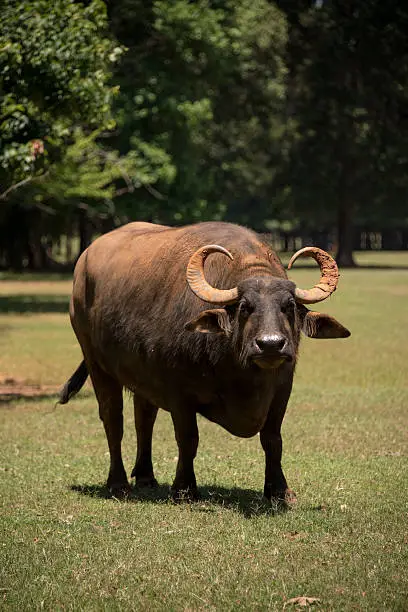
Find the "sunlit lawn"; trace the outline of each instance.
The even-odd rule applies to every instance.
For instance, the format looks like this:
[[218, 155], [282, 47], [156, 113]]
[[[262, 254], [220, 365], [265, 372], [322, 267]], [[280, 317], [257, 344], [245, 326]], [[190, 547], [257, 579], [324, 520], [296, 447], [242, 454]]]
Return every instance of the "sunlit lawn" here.
[[[293, 598], [304, 596], [320, 599], [312, 605], [323, 610], [408, 610], [407, 512], [408, 508], [407, 438], [408, 424], [408, 254], [359, 254], [361, 264], [399, 268], [343, 270], [338, 292], [320, 307], [352, 330], [351, 339], [325, 341], [303, 340], [295, 386], [284, 426], [284, 466], [289, 482], [300, 499], [295, 510], [275, 515], [261, 499], [264, 465], [258, 437], [248, 440], [234, 438], [215, 425], [200, 419], [200, 445], [195, 467], [203, 502], [176, 506], [168, 498], [168, 487], [174, 477], [176, 449], [170, 416], [160, 412], [154, 435], [155, 471], [161, 485], [157, 493], [136, 494], [128, 503], [105, 498], [104, 484], [108, 466], [107, 446], [90, 386], [66, 406], [54, 408], [55, 398], [0, 402], [1, 513], [0, 594], [4, 609], [135, 610], [295, 610]], [[64, 383], [82, 358], [66, 313], [70, 282], [66, 280], [20, 282], [9, 277], [0, 282], [0, 377], [48, 385]], [[127, 397], [124, 448], [125, 462], [129, 472], [134, 462], [135, 446], [131, 402]], [[316, 279], [317, 270], [297, 269], [290, 275], [300, 286], [310, 286]]]

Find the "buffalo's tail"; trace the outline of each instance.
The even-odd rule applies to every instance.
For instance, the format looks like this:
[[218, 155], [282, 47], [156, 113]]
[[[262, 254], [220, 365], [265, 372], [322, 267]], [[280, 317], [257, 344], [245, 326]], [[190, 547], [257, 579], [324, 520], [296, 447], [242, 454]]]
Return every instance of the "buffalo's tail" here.
[[59, 404], [67, 404], [72, 397], [77, 394], [84, 384], [88, 376], [88, 372], [87, 367], [84, 360], [61, 389], [59, 393]]

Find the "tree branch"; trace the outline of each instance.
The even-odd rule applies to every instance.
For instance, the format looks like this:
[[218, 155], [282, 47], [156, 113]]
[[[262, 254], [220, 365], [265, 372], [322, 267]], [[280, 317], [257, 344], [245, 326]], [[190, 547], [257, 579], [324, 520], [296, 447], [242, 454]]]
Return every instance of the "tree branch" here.
[[150, 194], [157, 199], [161, 200], [165, 200], [167, 198], [152, 186], [147, 184], [146, 184], [144, 185], [143, 185]]
[[8, 194], [16, 190], [22, 186], [32, 181], [32, 180], [36, 177], [30, 176], [15, 184], [10, 186], [7, 190], [0, 194], [0, 200], [4, 200], [7, 198]]
[[47, 171], [42, 174], [38, 176], [31, 176], [26, 178], [15, 184], [10, 186], [7, 190], [0, 194], [0, 200], [6, 200], [8, 195], [12, 192], [27, 184], [36, 180], [41, 180], [46, 177], [49, 173], [48, 169]]
[[[127, 186], [127, 192], [133, 192], [135, 189], [133, 182], [128, 174], [120, 161], [121, 160], [117, 160], [117, 165], [122, 175], [122, 177], [125, 182]], [[119, 190], [119, 191], [123, 192], [123, 189]]]

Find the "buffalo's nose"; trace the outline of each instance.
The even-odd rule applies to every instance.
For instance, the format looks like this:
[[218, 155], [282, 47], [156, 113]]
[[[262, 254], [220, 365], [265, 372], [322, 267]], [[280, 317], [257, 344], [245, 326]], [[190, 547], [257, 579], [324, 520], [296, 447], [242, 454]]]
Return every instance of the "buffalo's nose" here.
[[259, 348], [262, 352], [277, 352], [277, 353], [281, 352], [285, 345], [286, 341], [285, 336], [278, 334], [269, 335], [263, 336], [257, 339], [256, 338], [256, 343]]

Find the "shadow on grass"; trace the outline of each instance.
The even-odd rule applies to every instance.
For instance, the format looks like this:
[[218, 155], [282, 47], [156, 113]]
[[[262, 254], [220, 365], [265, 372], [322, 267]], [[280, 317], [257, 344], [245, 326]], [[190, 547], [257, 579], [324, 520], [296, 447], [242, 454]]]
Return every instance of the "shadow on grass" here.
[[0, 386], [0, 406], [4, 404], [11, 404], [11, 403], [19, 400], [23, 400], [26, 402], [36, 402], [47, 399], [49, 400], [53, 400], [53, 406], [52, 411], [54, 411], [54, 406], [58, 399], [59, 395], [57, 391], [51, 393], [46, 391], [42, 392], [38, 392], [30, 395], [25, 392], [3, 392]]
[[74, 264], [67, 265], [58, 265], [58, 271], [51, 271], [47, 270], [34, 272], [26, 270], [20, 272], [2, 269], [0, 272], [0, 281], [16, 282], [37, 282], [72, 281], [73, 272], [74, 268]]
[[0, 313], [18, 314], [33, 313], [67, 313], [69, 306], [69, 296], [65, 295], [40, 294], [36, 295], [21, 295], [15, 294], [17, 295], [0, 296]]
[[[181, 503], [189, 503], [192, 509], [201, 512], [211, 513], [215, 511], [214, 505], [233, 510], [247, 518], [264, 515], [282, 513], [289, 509], [285, 506], [267, 502], [262, 496], [260, 491], [249, 489], [229, 488], [205, 485], [199, 488], [200, 498], [197, 502], [177, 502]], [[171, 501], [170, 485], [160, 485], [155, 488], [140, 488], [136, 486], [132, 487], [131, 494], [119, 502], [123, 503], [145, 502], [158, 504]], [[103, 499], [109, 499], [113, 497], [105, 485], [71, 485], [71, 490], [86, 496]]]
[[[24, 403], [33, 402], [37, 402], [48, 399], [50, 407], [45, 409], [44, 414], [51, 414], [60, 409], [64, 408], [58, 404], [59, 394], [62, 385], [55, 387], [51, 390], [27, 386], [22, 386], [21, 389], [15, 388], [7, 389], [0, 383], [0, 407], [14, 408], [12, 404], [20, 401], [24, 401]], [[89, 399], [94, 395], [93, 391], [81, 390], [81, 399]]]

